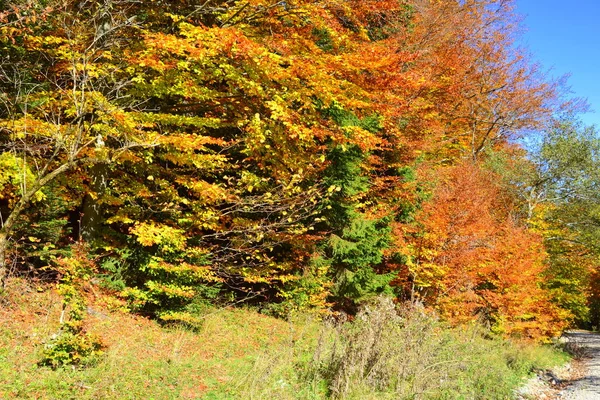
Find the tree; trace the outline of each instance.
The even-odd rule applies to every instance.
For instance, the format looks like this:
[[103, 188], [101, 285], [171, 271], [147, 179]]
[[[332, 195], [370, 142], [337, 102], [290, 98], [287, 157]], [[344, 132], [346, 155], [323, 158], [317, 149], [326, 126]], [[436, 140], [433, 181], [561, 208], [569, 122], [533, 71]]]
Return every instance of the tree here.
[[[121, 89], [129, 83], [119, 74], [123, 44], [133, 23], [123, 12], [113, 10], [111, 1], [83, 5], [55, 2], [45, 8], [15, 4], [10, 13], [3, 14], [3, 26], [2, 57], [5, 61], [0, 72], [0, 83], [3, 89], [3, 110], [0, 116], [0, 139], [3, 179], [4, 202], [2, 224], [0, 231], [0, 281], [4, 281], [7, 271], [7, 249], [16, 224], [26, 208], [33, 202], [43, 202], [45, 188], [58, 177], [74, 169], [113, 163], [132, 148], [152, 145], [156, 134], [139, 117], [134, 105], [121, 96]], [[103, 178], [95, 175], [92, 180]]]
[[[544, 255], [539, 237], [525, 228], [517, 186], [486, 169], [492, 152], [508, 151], [508, 142], [552, 112], [557, 102], [557, 89], [511, 47], [515, 20], [507, 0], [433, 2], [386, 0], [352, 0], [275, 2], [270, 0], [193, 2], [185, 0], [147, 2], [106, 0], [102, 2], [52, 2], [33, 19], [17, 10], [5, 16], [3, 51], [17, 75], [5, 63], [1, 83], [6, 112], [0, 116], [3, 180], [1, 180], [4, 250], [9, 236], [40, 240], [15, 227], [37, 220], [56, 224], [53, 238], [72, 239], [59, 225], [69, 223], [97, 257], [104, 273], [138, 309], [168, 321], [193, 322], [189, 311], [204, 301], [261, 302], [272, 312], [283, 314], [292, 309], [325, 309], [335, 302], [352, 306], [372, 293], [389, 292], [391, 279], [414, 285], [421, 297], [455, 321], [471, 319], [474, 312], [483, 315], [500, 330], [504, 317], [520, 326], [514, 332], [543, 332], [556, 315], [554, 307], [542, 316], [546, 293], [538, 288]], [[503, 264], [518, 248], [515, 237], [529, 244], [522, 259]], [[531, 303], [524, 302], [520, 284], [535, 294]], [[42, 204], [63, 204], [50, 214], [42, 212]], [[516, 277], [509, 265], [531, 272]], [[513, 151], [514, 161], [523, 155]], [[522, 317], [529, 309], [534, 317]]]
[[545, 337], [561, 329], [561, 319], [566, 315], [550, 302], [550, 295], [542, 287], [546, 255], [541, 237], [509, 218], [511, 202], [504, 199], [508, 196], [497, 184], [499, 177], [469, 161], [442, 171], [432, 199], [424, 204], [421, 212], [417, 214], [414, 229], [403, 250], [410, 275], [409, 284], [414, 284], [415, 296], [427, 304], [434, 305], [449, 321], [462, 322], [477, 319], [485, 321], [498, 333], [536, 338]]
[[409, 130], [415, 139], [422, 139], [420, 146], [425, 146], [441, 159], [469, 156], [476, 159], [481, 152], [519, 137], [525, 130], [541, 127], [546, 119], [560, 106], [558, 85], [548, 80], [538, 65], [531, 63], [524, 52], [515, 47], [514, 42], [519, 28], [518, 19], [513, 12], [513, 2], [505, 0], [485, 0], [460, 2], [416, 2], [415, 11], [414, 31], [408, 39], [406, 46], [417, 54], [404, 68], [409, 83], [414, 85], [401, 102], [405, 109], [403, 113]]
[[588, 324], [590, 316], [588, 307], [593, 304], [593, 277], [597, 275], [598, 241], [600, 237], [600, 226], [598, 217], [600, 213], [600, 199], [598, 191], [600, 184], [600, 140], [594, 127], [583, 126], [570, 116], [556, 121], [544, 135], [538, 148], [533, 150], [532, 159], [537, 168], [537, 174], [529, 179], [528, 192], [529, 207], [532, 211], [531, 225], [545, 237], [546, 246], [550, 255], [550, 267], [548, 271], [548, 286], [552, 291], [558, 304], [571, 311], [579, 324]]

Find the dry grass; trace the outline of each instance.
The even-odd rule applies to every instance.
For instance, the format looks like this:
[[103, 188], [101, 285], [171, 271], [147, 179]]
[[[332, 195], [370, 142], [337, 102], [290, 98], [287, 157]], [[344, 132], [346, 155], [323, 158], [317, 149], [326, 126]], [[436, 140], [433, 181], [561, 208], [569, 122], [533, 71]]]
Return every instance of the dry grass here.
[[399, 399], [511, 399], [525, 377], [540, 369], [544, 369], [566, 362], [566, 356], [552, 348], [486, 338], [481, 329], [476, 326], [451, 329], [421, 308], [407, 307], [398, 311], [391, 299], [379, 298], [364, 307], [351, 324], [321, 324], [320, 336], [308, 331], [303, 340], [289, 341], [256, 361], [252, 376], [243, 380], [244, 390], [238, 392], [240, 399], [318, 399], [323, 398], [364, 400]]
[[153, 321], [116, 310], [119, 303], [92, 290], [89, 294], [91, 310], [86, 322], [86, 330], [99, 336], [107, 347], [106, 353], [97, 364], [83, 368], [60, 368], [56, 370], [36, 365], [43, 342], [59, 329], [60, 297], [50, 287], [37, 288], [14, 278], [0, 297], [0, 399], [261, 399], [460, 399], [509, 399], [513, 389], [529, 371], [561, 361], [554, 352], [533, 347], [518, 347], [509, 343], [484, 339], [476, 329], [451, 330], [420, 310], [406, 310], [398, 314], [390, 302], [382, 299], [374, 303], [351, 323], [327, 325], [309, 317], [299, 317], [289, 323], [247, 310], [224, 309], [205, 316], [203, 325], [195, 332], [179, 328], [164, 328]]

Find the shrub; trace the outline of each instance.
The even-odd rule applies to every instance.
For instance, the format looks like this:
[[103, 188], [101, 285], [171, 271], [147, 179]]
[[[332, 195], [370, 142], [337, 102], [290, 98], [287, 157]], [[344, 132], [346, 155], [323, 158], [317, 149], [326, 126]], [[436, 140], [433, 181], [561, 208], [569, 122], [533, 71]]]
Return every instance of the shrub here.
[[86, 333], [83, 327], [83, 323], [87, 310], [85, 301], [81, 293], [84, 285], [88, 284], [96, 270], [95, 264], [86, 257], [87, 251], [83, 245], [79, 244], [74, 249], [73, 256], [56, 260], [56, 268], [62, 277], [61, 281], [58, 285], [58, 291], [62, 296], [63, 309], [60, 317], [61, 326], [59, 332], [53, 335], [44, 345], [39, 365], [49, 366], [55, 368], [66, 365], [84, 365], [93, 362], [102, 354], [103, 344], [96, 336]]
[[103, 346], [101, 341], [96, 336], [85, 333], [78, 332], [74, 332], [70, 330], [62, 330], [57, 334], [53, 335], [49, 341], [44, 346], [41, 359], [39, 365], [55, 368], [67, 365], [87, 365], [95, 363], [103, 353]]

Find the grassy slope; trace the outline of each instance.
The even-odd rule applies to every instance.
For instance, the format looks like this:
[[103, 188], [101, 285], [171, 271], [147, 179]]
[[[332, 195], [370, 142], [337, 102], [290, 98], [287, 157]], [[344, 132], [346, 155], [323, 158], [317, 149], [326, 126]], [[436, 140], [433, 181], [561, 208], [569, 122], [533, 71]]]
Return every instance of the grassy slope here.
[[[0, 312], [0, 398], [33, 398], [82, 399], [93, 398], [122, 399], [227, 398], [227, 392], [235, 388], [235, 379], [252, 368], [256, 355], [268, 347], [278, 346], [293, 336], [288, 323], [243, 310], [227, 310], [208, 316], [200, 332], [195, 333], [180, 329], [165, 329], [146, 319], [119, 312], [108, 312], [97, 303], [94, 308], [98, 313], [89, 317], [87, 330], [99, 335], [107, 346], [105, 357], [94, 367], [78, 370], [67, 368], [54, 371], [48, 368], [36, 366], [42, 342], [58, 330], [60, 314], [60, 299], [51, 291], [38, 292], [20, 285], [7, 290]], [[220, 396], [211, 396], [216, 391]]]
[[[179, 329], [164, 329], [152, 321], [117, 311], [107, 311], [107, 298], [94, 295], [94, 315], [90, 315], [87, 324], [88, 331], [98, 334], [107, 346], [106, 354], [97, 364], [84, 369], [64, 368], [56, 370], [36, 365], [43, 342], [59, 329], [60, 299], [52, 290], [38, 290], [14, 279], [0, 298], [0, 398], [37, 399], [290, 399], [313, 399], [326, 398], [333, 381], [344, 398], [450, 398], [507, 398], [513, 387], [533, 368], [542, 368], [565, 359], [549, 350], [531, 347], [518, 348], [503, 342], [490, 342], [471, 332], [443, 331], [437, 325], [414, 323], [379, 341], [382, 347], [365, 346], [373, 321], [362, 327], [356, 325], [346, 331], [324, 326], [310, 319], [286, 322], [245, 310], [225, 309], [206, 316], [203, 326], [196, 332]], [[360, 357], [375, 358], [380, 368], [378, 377], [390, 375], [395, 386], [394, 391], [378, 388], [371, 375], [359, 371]], [[393, 376], [402, 376], [405, 382], [399, 385]], [[343, 360], [355, 360], [356, 365], [344, 364]], [[398, 349], [388, 353], [386, 348]], [[403, 371], [397, 369], [400, 362]]]

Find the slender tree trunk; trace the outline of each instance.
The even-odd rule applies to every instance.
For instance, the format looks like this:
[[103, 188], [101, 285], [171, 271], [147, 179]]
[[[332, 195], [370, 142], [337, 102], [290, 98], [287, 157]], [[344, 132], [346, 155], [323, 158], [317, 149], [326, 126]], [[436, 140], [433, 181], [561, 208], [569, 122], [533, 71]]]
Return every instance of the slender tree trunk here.
[[18, 217], [23, 211], [25, 207], [30, 201], [32, 197], [39, 189], [31, 190], [25, 194], [11, 211], [8, 217], [4, 223], [0, 228], [0, 287], [4, 287], [8, 272], [7, 255], [9, 242], [8, 238]]
[[8, 269], [6, 258], [6, 254], [8, 247], [8, 239], [6, 235], [3, 230], [0, 233], [0, 287], [4, 287], [5, 281], [7, 275]]
[[81, 229], [80, 234], [81, 238], [87, 242], [92, 242], [98, 238], [102, 220], [102, 207], [99, 201], [107, 188], [108, 176], [108, 166], [105, 164], [96, 164], [90, 168], [90, 174], [92, 178], [91, 184], [91, 188], [95, 195], [86, 194], [83, 201], [81, 223]]

